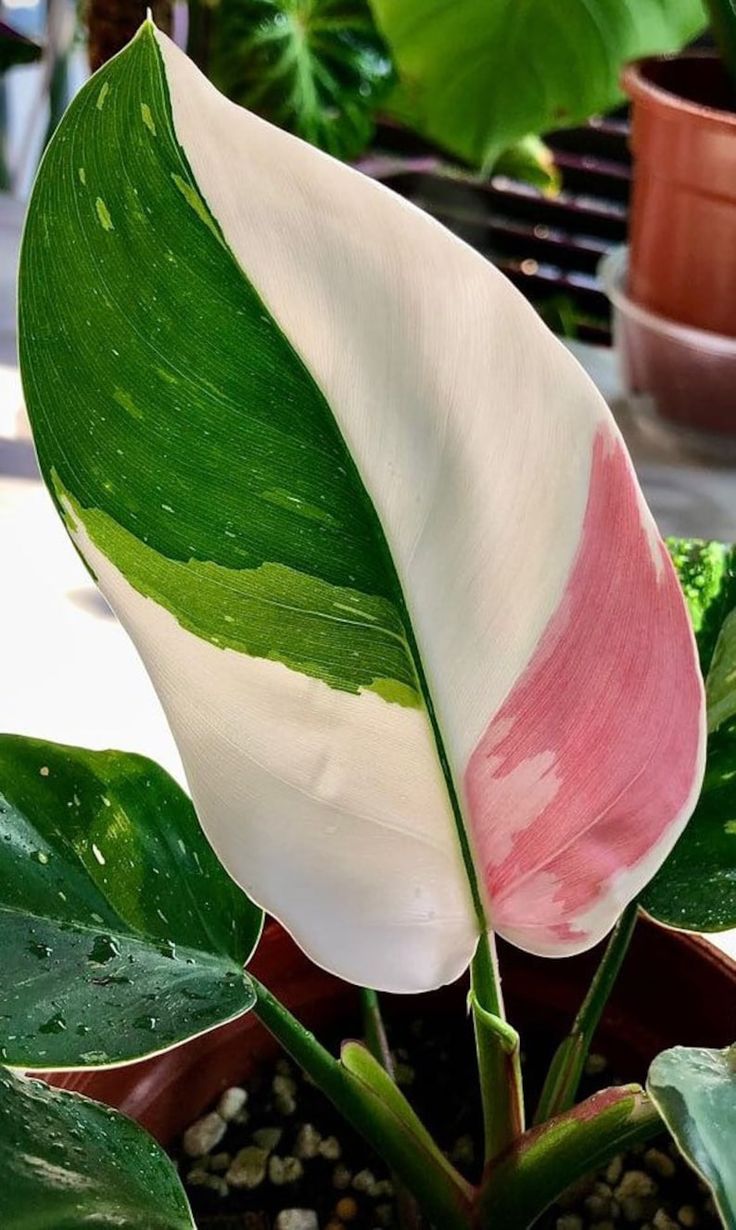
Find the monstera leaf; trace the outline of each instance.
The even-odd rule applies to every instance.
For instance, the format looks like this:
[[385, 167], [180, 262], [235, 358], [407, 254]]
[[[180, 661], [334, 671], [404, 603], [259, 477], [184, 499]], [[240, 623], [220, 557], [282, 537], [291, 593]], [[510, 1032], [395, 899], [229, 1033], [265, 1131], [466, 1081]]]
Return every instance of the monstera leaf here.
[[251, 1009], [256, 996], [243, 966], [259, 938], [262, 917], [222, 869], [203, 836], [189, 798], [163, 770], [143, 757], [115, 751], [93, 752], [15, 736], [0, 736], [0, 970], [4, 989], [0, 1029], [0, 1060], [22, 1068], [55, 1069], [111, 1065], [160, 1051]]
[[108, 1230], [194, 1230], [194, 1222], [175, 1167], [157, 1143], [135, 1123], [111, 1109], [74, 1094], [53, 1090], [36, 1080], [27, 1080], [0, 1068], [0, 1162], [4, 1179], [0, 1192], [0, 1222], [5, 1230], [79, 1230], [82, 1225]]
[[706, 26], [702, 0], [567, 0], [563, 6], [546, 0], [431, 0], [370, 0], [378, 25], [389, 43], [402, 86], [393, 101], [394, 110], [426, 135], [459, 156], [475, 164], [491, 165], [506, 147], [530, 134], [581, 122], [593, 114], [613, 107], [621, 98], [619, 79], [621, 68], [629, 60], [652, 53], [678, 50]]
[[593, 945], [668, 854], [698, 798], [703, 754], [702, 688], [685, 604], [610, 413], [585, 374], [500, 273], [431, 219], [362, 175], [228, 102], [148, 23], [133, 43], [80, 91], [44, 158], [26, 222], [20, 277], [20, 346], [25, 388], [42, 469], [72, 539], [146, 661], [177, 739], [200, 820], [224, 863], [252, 898], [281, 920], [318, 964], [378, 989], [418, 991], [454, 979], [467, 965], [486, 926], [535, 953], [565, 954]]
[[366, 0], [236, 0], [219, 0], [214, 28], [208, 75], [228, 97], [338, 157], [354, 157], [364, 149], [374, 132], [373, 113], [393, 82], [393, 67], [388, 53], [376, 29]]
[[736, 925], [736, 550], [720, 543], [673, 539], [670, 548], [687, 601], [697, 639], [702, 670], [706, 678], [708, 737], [706, 771], [702, 793], [690, 823], [665, 863], [644, 894], [641, 903], [653, 917], [672, 926], [697, 931], [720, 931]]

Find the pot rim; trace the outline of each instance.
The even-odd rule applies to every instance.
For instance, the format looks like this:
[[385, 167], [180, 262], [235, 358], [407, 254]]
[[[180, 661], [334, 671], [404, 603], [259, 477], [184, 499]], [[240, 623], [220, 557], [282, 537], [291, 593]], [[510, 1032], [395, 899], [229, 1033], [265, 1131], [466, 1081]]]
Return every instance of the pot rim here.
[[690, 100], [677, 93], [651, 81], [646, 74], [649, 67], [656, 64], [708, 60], [721, 63], [717, 53], [706, 50], [697, 50], [689, 52], [645, 57], [626, 65], [621, 76], [621, 86], [635, 104], [659, 111], [665, 110], [687, 114], [702, 122], [731, 131], [736, 129], [736, 111], [727, 111]]
[[661, 334], [665, 333], [683, 343], [701, 350], [733, 357], [736, 350], [736, 338], [679, 322], [673, 318], [661, 315], [638, 303], [629, 296], [627, 285], [629, 248], [626, 244], [610, 249], [601, 259], [597, 271], [607, 296], [614, 307], [624, 315], [649, 329]]

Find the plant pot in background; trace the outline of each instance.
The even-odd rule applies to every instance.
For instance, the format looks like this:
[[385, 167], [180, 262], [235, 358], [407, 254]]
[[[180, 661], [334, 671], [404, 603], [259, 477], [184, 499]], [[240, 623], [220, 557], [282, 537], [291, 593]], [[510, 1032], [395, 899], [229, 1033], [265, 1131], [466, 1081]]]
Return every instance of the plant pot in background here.
[[736, 91], [719, 59], [711, 54], [691, 53], [677, 56], [649, 58], [627, 68], [622, 82], [632, 101], [632, 150], [634, 157], [634, 182], [630, 218], [630, 258], [628, 291], [635, 304], [669, 320], [736, 338]]
[[613, 337], [620, 364], [620, 376], [624, 391], [634, 399], [633, 405], [645, 418], [658, 420], [686, 435], [692, 447], [708, 456], [726, 461], [736, 460], [736, 338], [714, 333], [680, 324], [640, 306], [627, 291], [627, 250], [622, 247], [604, 257], [599, 272], [612, 306]]
[[[703, 940], [667, 930], [642, 919], [615, 992], [610, 1001], [596, 1043], [625, 1078], [643, 1078], [654, 1054], [674, 1044], [721, 1046], [731, 1044], [736, 1028], [732, 1008], [736, 1000], [736, 964]], [[50, 1075], [51, 1082], [115, 1106], [144, 1124], [165, 1146], [170, 1146], [187, 1126], [229, 1085], [247, 1078], [256, 1065], [271, 1058], [279, 1049], [252, 1013], [153, 1059], [115, 1069]], [[521, 1028], [524, 1045], [549, 1057], [580, 1003], [600, 953], [599, 949], [575, 959], [541, 960], [504, 946], [501, 956], [505, 991], [511, 1020]], [[354, 1036], [359, 1028], [357, 997], [351, 988], [312, 965], [278, 926], [269, 925], [252, 966], [254, 972], [309, 1028], [339, 1028], [344, 1036]], [[464, 1013], [466, 988], [462, 982], [430, 996], [386, 997], [388, 1011], [410, 1014]]]

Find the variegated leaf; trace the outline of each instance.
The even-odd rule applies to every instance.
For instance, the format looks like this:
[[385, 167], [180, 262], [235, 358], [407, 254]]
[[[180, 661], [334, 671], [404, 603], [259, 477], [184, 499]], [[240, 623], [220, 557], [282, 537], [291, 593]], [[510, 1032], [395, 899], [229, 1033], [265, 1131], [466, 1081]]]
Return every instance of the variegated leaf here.
[[658, 1055], [649, 1069], [647, 1089], [684, 1156], [709, 1186], [726, 1230], [736, 1230], [736, 1155], [734, 1151], [734, 1135], [736, 1131], [736, 1046], [721, 1050], [691, 1047], [675, 1047]]
[[77, 96], [46, 155], [30, 205], [22, 256], [20, 318], [23, 378], [43, 471], [75, 543], [141, 651], [177, 738], [201, 822], [228, 868], [253, 898], [283, 922], [316, 961], [350, 979], [388, 990], [422, 990], [453, 979], [467, 966], [482, 928], [491, 926], [529, 951], [558, 955], [593, 945], [653, 873], [683, 829], [699, 791], [703, 754], [702, 688], [683, 599], [610, 413], [581, 369], [498, 271], [429, 218], [374, 182], [227, 102], [151, 24]]

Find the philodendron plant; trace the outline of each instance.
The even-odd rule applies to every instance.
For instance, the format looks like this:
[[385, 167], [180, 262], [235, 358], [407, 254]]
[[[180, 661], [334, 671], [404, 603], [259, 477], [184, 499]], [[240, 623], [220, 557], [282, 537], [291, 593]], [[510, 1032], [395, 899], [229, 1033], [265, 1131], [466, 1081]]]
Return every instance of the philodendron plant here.
[[[710, 930], [736, 923], [733, 844], [734, 598], [731, 552], [715, 544], [673, 543], [674, 567], [642, 498], [615, 423], [585, 374], [493, 267], [430, 219], [370, 180], [226, 101], [151, 23], [81, 90], [48, 147], [28, 211], [20, 271], [20, 343], [24, 385], [43, 474], [76, 548], [146, 661], [178, 743], [194, 803], [153, 763], [128, 753], [83, 751], [10, 735], [0, 740], [0, 924], [5, 975], [0, 1044], [7, 1070], [0, 1083], [3, 1227], [191, 1227], [187, 1202], [165, 1157], [133, 1124], [87, 1102], [17, 1077], [9, 1069], [95, 1068], [151, 1055], [251, 1009], [388, 1163], [435, 1227], [524, 1230], [576, 1176], [667, 1126], [712, 1188], [726, 1226], [735, 1227], [736, 1165], [719, 1132], [736, 1115], [736, 1081], [729, 1052], [667, 1051], [652, 1068], [649, 1091], [629, 1084], [574, 1104], [585, 1055], [633, 929], [639, 900], [671, 924]], [[333, 1058], [245, 968], [266, 912], [278, 918], [314, 961], [360, 987], [373, 1022], [377, 991], [428, 992], [469, 972], [486, 1140], [485, 1167], [472, 1186], [455, 1171], [370, 1048], [351, 1041]], [[592, 946], [614, 928], [598, 972], [526, 1126], [517, 1032], [505, 1016], [495, 950], [496, 933], [529, 952], [560, 958]], [[712, 752], [705, 779], [706, 707], [701, 671], [707, 673]]]

